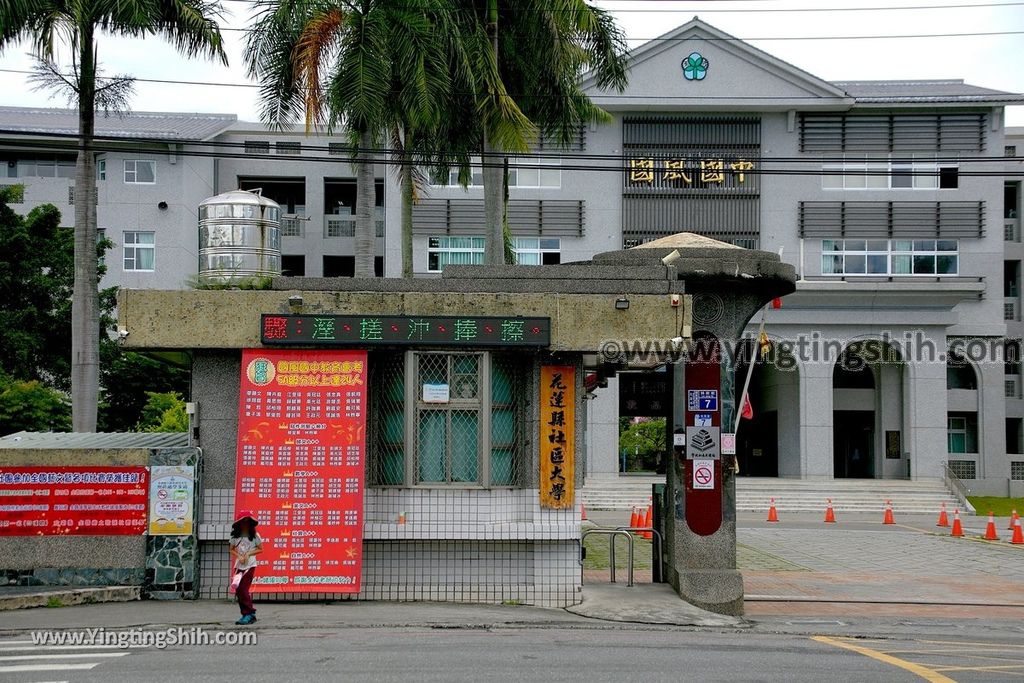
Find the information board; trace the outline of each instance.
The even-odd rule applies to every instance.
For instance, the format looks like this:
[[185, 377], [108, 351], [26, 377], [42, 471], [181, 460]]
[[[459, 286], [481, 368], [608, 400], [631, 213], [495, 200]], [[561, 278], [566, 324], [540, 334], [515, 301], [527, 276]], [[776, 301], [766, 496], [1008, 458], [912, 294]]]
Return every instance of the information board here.
[[461, 347], [497, 346], [510, 347], [546, 347], [550, 345], [551, 323], [548, 317], [415, 316], [343, 315], [301, 315], [263, 314], [261, 321], [261, 342], [269, 346], [308, 345], [327, 346], [422, 346], [439, 345]]
[[146, 533], [147, 509], [148, 480], [146, 467], [0, 467], [0, 536], [51, 535], [134, 535]]
[[365, 351], [253, 349], [243, 350], [239, 416], [235, 510], [250, 509], [256, 515], [264, 544], [253, 585], [254, 592], [359, 592], [361, 579], [366, 408], [367, 355]]

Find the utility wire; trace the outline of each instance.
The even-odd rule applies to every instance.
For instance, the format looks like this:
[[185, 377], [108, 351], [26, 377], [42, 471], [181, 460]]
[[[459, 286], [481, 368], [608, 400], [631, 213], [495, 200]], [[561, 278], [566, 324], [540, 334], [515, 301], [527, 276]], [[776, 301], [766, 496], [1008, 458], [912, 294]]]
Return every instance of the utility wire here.
[[[133, 77], [129, 76], [129, 80], [144, 83], [212, 87], [251, 88], [262, 88], [262, 85], [255, 83], [238, 83]], [[617, 93], [602, 93], [593, 95], [591, 99], [617, 99], [640, 100], [680, 100], [684, 101], [699, 100], [721, 100], [721, 96], [667, 95], [640, 96]], [[739, 95], [728, 97], [731, 99], [749, 101], [767, 100], [778, 101], [819, 101], [823, 98], [816, 96], [749, 96]], [[0, 73], [34, 75], [35, 71], [23, 69], [0, 68]], [[547, 95], [524, 93], [514, 93], [510, 97], [523, 99], [551, 97]], [[463, 95], [472, 95], [485, 94], [472, 91], [457, 91], [450, 94]], [[1024, 97], [1024, 93], [999, 93], [1011, 97]], [[968, 100], [962, 102], [966, 105], [985, 102], [983, 100]], [[70, 79], [74, 74], [62, 74]]]
[[[402, 167], [406, 162], [386, 156], [377, 156], [377, 149], [370, 156], [341, 157], [333, 156], [274, 155], [274, 160], [283, 162], [350, 163], [371, 163], [385, 166]], [[262, 156], [242, 152], [148, 148], [135, 153], [159, 156], [255, 160]], [[832, 170], [791, 168], [767, 168], [744, 169], [744, 175], [757, 176], [819, 176], [844, 175], [841, 169]], [[625, 174], [632, 170], [626, 165], [563, 164], [557, 167], [561, 171], [602, 172]], [[958, 170], [958, 176], [979, 177], [1024, 178], [1024, 165], [1019, 171], [991, 170]], [[54, 153], [66, 153], [74, 149], [45, 143], [27, 141], [18, 145], [25, 148]], [[94, 146], [95, 152], [126, 152], [124, 145], [116, 145], [105, 142], [97, 142]], [[471, 164], [472, 168], [506, 168], [504, 161], [496, 162], [482, 161]], [[535, 165], [517, 163], [511, 155], [507, 167], [511, 169], [537, 169]], [[857, 170], [856, 175], [892, 175], [888, 170], [866, 171]], [[654, 195], [670, 191], [674, 188], [653, 188], [645, 192]], [[917, 176], [936, 176], [939, 172], [912, 172]], [[421, 160], [413, 160], [411, 164], [431, 166]], [[644, 192], [642, 186], [637, 186], [637, 190]], [[688, 171], [700, 170], [688, 167]], [[1020, 159], [1014, 156], [1010, 161]], [[572, 160], [571, 156], [562, 160]], [[360, 150], [357, 154], [366, 154]], [[750, 161], [759, 161], [755, 157]]]

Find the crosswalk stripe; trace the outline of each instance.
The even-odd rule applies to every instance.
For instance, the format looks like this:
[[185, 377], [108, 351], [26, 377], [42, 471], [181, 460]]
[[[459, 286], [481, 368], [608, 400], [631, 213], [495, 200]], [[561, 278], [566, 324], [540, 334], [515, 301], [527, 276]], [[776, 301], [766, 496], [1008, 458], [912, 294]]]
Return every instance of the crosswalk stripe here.
[[13, 652], [24, 651], [47, 650], [78, 650], [101, 649], [115, 649], [119, 650], [138, 649], [146, 647], [142, 645], [132, 645], [126, 648], [115, 644], [97, 644], [95, 645], [39, 645], [20, 647], [10, 647], [0, 646], [0, 652]]
[[79, 659], [87, 657], [109, 658], [110, 657], [121, 657], [131, 654], [127, 652], [83, 652], [70, 654], [47, 653], [31, 655], [0, 656], [0, 662], [11, 661], [22, 661], [40, 659]]
[[11, 673], [37, 671], [77, 670], [89, 670], [99, 665], [99, 661], [92, 663], [56, 664], [33, 664], [4, 666], [0, 666], [0, 673]]

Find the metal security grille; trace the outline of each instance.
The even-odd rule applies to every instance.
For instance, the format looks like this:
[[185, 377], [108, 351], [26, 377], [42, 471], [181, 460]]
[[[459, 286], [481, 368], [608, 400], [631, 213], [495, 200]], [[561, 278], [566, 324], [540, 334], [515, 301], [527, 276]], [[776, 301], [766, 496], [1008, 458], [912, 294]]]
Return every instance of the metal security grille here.
[[369, 403], [373, 419], [368, 421], [367, 477], [371, 486], [393, 486], [405, 484], [405, 363], [403, 353], [372, 353], [369, 358]]
[[985, 216], [985, 202], [801, 202], [799, 208], [799, 222], [800, 236], [828, 238], [847, 237], [862, 238], [911, 237], [975, 238], [984, 236]]
[[805, 152], [844, 152], [848, 151], [867, 152], [913, 151], [942, 152], [980, 152], [985, 150], [985, 134], [987, 115], [983, 112], [941, 114], [802, 114], [800, 120], [800, 149]]
[[[483, 384], [481, 354], [471, 353], [463, 354], [419, 353], [416, 357], [417, 394], [415, 405], [415, 483], [420, 484], [450, 484], [481, 483], [480, 463], [481, 443], [481, 388]], [[448, 401], [442, 402], [442, 397], [446, 392]]]
[[1010, 476], [1011, 480], [1015, 480], [1019, 481], [1024, 480], [1024, 461], [1011, 461], [1011, 471]]
[[490, 462], [489, 472], [491, 486], [525, 487], [530, 484], [526, 464], [526, 452], [523, 426], [526, 422], [526, 415], [531, 406], [525, 397], [534, 395], [527, 378], [526, 367], [512, 355], [492, 354], [490, 358], [491, 395], [490, 416]]

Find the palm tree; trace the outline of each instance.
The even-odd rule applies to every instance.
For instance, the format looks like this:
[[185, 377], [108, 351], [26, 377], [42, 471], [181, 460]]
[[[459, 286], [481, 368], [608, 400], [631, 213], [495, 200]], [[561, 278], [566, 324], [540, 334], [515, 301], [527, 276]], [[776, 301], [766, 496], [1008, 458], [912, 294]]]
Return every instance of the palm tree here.
[[[97, 235], [96, 212], [96, 179], [94, 147], [96, 103], [103, 98], [103, 83], [98, 77], [97, 33], [134, 37], [161, 36], [168, 40], [186, 57], [207, 56], [227, 63], [217, 22], [221, 14], [219, 2], [202, 0], [0, 0], [0, 50], [26, 39], [30, 42], [33, 53], [51, 73], [57, 73], [55, 54], [59, 47], [66, 47], [72, 55], [72, 76], [67, 82], [73, 91], [78, 113], [77, 160], [75, 178], [75, 272], [72, 302], [72, 428], [80, 432], [95, 432], [99, 389], [99, 359], [100, 319], [96, 251]], [[114, 86], [109, 84], [113, 90], [123, 90], [123, 86]]]
[[[567, 147], [580, 125], [592, 121], [605, 121], [609, 116], [595, 105], [580, 87], [580, 78], [586, 70], [594, 73], [599, 87], [610, 87], [621, 91], [627, 83], [627, 59], [624, 35], [609, 13], [582, 0], [487, 0], [474, 15], [487, 38], [486, 44], [490, 57], [480, 62], [493, 63], [498, 72], [497, 77], [511, 93], [511, 104], [496, 97], [482, 97], [479, 102], [484, 126], [482, 146], [486, 232], [485, 263], [500, 264], [507, 261], [503, 228], [505, 220], [504, 175], [501, 159], [504, 153], [522, 151], [521, 146], [505, 142], [491, 125], [491, 108], [513, 106], [534, 124], [542, 137], [552, 139]], [[463, 0], [463, 5], [477, 7], [475, 0]]]

